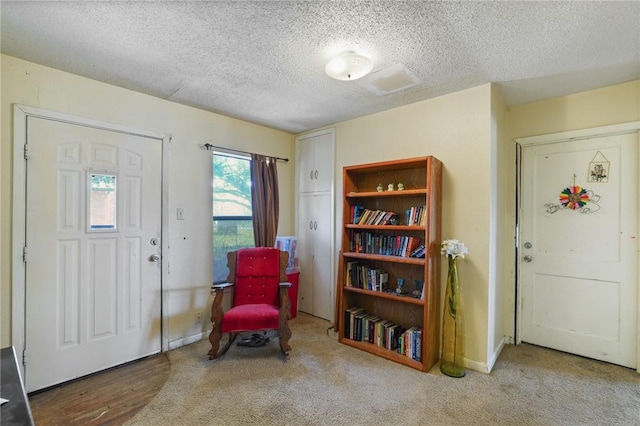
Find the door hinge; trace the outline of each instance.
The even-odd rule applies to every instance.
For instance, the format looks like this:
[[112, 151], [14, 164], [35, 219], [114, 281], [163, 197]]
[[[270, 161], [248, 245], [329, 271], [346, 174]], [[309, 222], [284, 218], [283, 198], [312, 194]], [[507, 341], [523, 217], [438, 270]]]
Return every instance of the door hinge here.
[[23, 262], [26, 263], [27, 261], [27, 248], [25, 245], [23, 248]]
[[24, 348], [22, 355], [22, 362], [23, 366], [27, 367], [28, 355], [26, 348], [25, 350]]
[[27, 160], [29, 159], [29, 148], [27, 144], [25, 144], [24, 147], [24, 159]]

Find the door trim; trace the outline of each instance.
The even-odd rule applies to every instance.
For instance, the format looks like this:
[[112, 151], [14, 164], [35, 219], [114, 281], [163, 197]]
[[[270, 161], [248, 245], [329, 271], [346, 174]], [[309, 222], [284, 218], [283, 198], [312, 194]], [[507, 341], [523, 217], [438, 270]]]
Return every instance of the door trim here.
[[23, 258], [23, 248], [26, 243], [26, 163], [24, 150], [27, 140], [27, 117], [39, 118], [96, 129], [155, 139], [162, 143], [161, 222], [162, 259], [161, 272], [161, 304], [160, 308], [161, 320], [161, 351], [168, 351], [168, 333], [169, 327], [164, 312], [168, 295], [162, 284], [168, 282], [168, 257], [169, 249], [168, 214], [168, 165], [167, 156], [171, 135], [152, 131], [137, 129], [87, 118], [18, 104], [13, 104], [13, 152], [12, 243], [12, 267], [11, 271], [12, 293], [11, 308], [12, 312], [11, 341], [19, 358], [20, 371], [24, 376], [24, 365], [21, 358], [25, 347], [26, 295], [25, 289], [26, 279], [26, 268]]
[[[557, 143], [575, 140], [580, 140], [632, 133], [637, 133], [639, 145], [640, 143], [640, 121], [634, 121], [625, 123], [578, 130], [555, 133], [514, 139], [516, 146], [526, 147], [530, 146]], [[515, 229], [516, 243], [515, 257], [516, 275], [515, 289], [516, 295], [516, 303], [514, 307], [515, 327], [516, 336], [515, 343], [521, 345], [522, 303], [521, 279], [520, 269], [521, 263], [519, 254], [521, 237], [519, 226], [522, 222], [520, 185], [521, 181], [521, 170], [517, 166], [516, 175], [516, 198], [518, 202], [516, 208], [516, 225]], [[638, 293], [636, 303], [637, 308], [636, 329], [636, 371], [640, 374], [640, 335], [637, 331], [640, 331], [640, 272], [638, 278]], [[636, 164], [640, 171], [640, 158], [636, 158]], [[640, 265], [640, 252], [637, 256], [638, 265]], [[517, 160], [522, 162], [522, 153]], [[640, 218], [638, 218], [638, 229], [640, 229]], [[520, 148], [516, 147], [516, 156]], [[637, 197], [640, 201], [640, 193]]]

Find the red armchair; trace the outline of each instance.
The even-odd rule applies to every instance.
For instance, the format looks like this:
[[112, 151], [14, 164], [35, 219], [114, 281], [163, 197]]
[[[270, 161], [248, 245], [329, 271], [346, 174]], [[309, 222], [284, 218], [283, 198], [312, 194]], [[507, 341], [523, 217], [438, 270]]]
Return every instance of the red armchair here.
[[[287, 323], [290, 318], [290, 303], [288, 291], [292, 284], [287, 282], [286, 269], [288, 261], [288, 253], [275, 248], [260, 247], [242, 249], [227, 254], [227, 262], [229, 269], [228, 282], [211, 286], [214, 297], [211, 312], [212, 330], [209, 337], [210, 344], [209, 359], [214, 359], [224, 355], [240, 332], [250, 331], [278, 330], [281, 352], [286, 356], [292, 350], [288, 342], [292, 334]], [[223, 312], [222, 305], [225, 289], [233, 286], [233, 298], [230, 310]], [[218, 352], [223, 333], [229, 333], [229, 340], [222, 349]]]

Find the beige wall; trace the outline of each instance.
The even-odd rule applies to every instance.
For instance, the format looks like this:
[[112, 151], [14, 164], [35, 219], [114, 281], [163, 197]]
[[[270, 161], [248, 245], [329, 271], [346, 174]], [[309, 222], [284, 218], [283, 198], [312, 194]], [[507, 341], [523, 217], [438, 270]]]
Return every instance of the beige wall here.
[[[167, 296], [166, 312], [169, 326], [167, 335], [170, 342], [177, 342], [202, 331], [201, 326], [194, 326], [195, 310], [207, 312], [212, 269], [211, 196], [211, 155], [201, 147], [206, 143], [294, 159], [294, 140], [293, 135], [119, 88], [6, 56], [2, 56], [1, 77], [0, 214], [1, 243], [0, 248], [0, 330], [2, 347], [11, 345], [11, 262], [13, 133], [12, 128], [12, 104], [17, 103], [134, 128], [172, 134], [172, 141], [168, 149], [168, 196], [170, 253], [163, 253], [170, 266], [168, 281], [163, 283]], [[279, 235], [292, 235], [294, 231], [294, 161], [278, 164], [281, 203]], [[176, 221], [174, 213], [179, 206], [184, 209], [185, 221]]]
[[640, 119], [640, 80], [634, 81], [570, 95], [527, 104], [510, 108], [508, 113], [509, 139], [589, 128], [634, 121]]
[[[502, 187], [506, 200], [506, 204], [509, 214], [504, 223], [501, 224], [505, 237], [510, 231], [513, 236], [513, 224], [515, 220], [515, 194], [515, 148], [514, 139], [518, 138], [591, 128], [640, 120], [640, 80], [625, 83], [509, 108], [507, 115], [508, 135], [506, 142], [507, 153], [506, 160], [501, 167], [504, 176], [510, 183]], [[505, 312], [504, 333], [513, 337], [515, 306], [515, 285], [514, 270], [507, 264], [503, 270], [502, 291], [505, 296]], [[515, 255], [513, 244], [504, 244], [504, 258], [513, 260]]]
[[[465, 326], [466, 359], [474, 369], [483, 370], [487, 360], [489, 276], [490, 171], [491, 139], [490, 119], [491, 111], [491, 84], [478, 87], [353, 120], [336, 124], [336, 212], [342, 212], [342, 168], [347, 165], [431, 155], [440, 159], [444, 166], [443, 180], [442, 233], [443, 238], [456, 238], [464, 242], [470, 250], [470, 255], [460, 263], [460, 270]], [[446, 261], [442, 259], [441, 291], [443, 295], [447, 268]], [[336, 241], [340, 239], [339, 218], [337, 218]]]

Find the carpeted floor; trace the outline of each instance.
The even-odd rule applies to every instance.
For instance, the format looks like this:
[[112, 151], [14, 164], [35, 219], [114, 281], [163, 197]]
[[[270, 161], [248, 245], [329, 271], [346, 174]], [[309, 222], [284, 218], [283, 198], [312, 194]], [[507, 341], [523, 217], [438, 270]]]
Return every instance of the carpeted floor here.
[[280, 354], [276, 338], [259, 348], [233, 346], [221, 360], [207, 360], [208, 341], [202, 341], [168, 352], [172, 370], [165, 386], [149, 404], [126, 424], [131, 425], [368, 425], [640, 425], [640, 374], [633, 370], [529, 345], [506, 346], [491, 374], [469, 371], [465, 378], [455, 379], [442, 375], [437, 366], [428, 373], [420, 372], [338, 343], [332, 332], [327, 336], [328, 322], [300, 313], [291, 323], [293, 334], [291, 344], [293, 351], [286, 362]]

